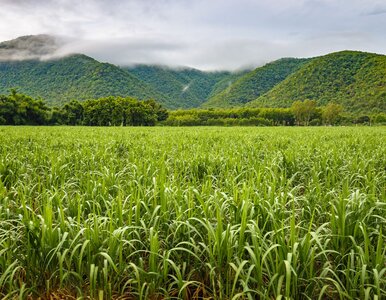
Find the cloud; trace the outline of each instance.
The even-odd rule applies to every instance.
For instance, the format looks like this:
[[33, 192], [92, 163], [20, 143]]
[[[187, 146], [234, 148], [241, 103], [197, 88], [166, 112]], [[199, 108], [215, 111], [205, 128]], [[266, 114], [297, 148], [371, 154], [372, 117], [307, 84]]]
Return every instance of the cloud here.
[[58, 51], [62, 44], [60, 39], [47, 35], [36, 35], [32, 36], [25, 36], [9, 41], [4, 42], [0, 44], [0, 60], [14, 60], [37, 59], [43, 59], [52, 57]]
[[369, 10], [364, 12], [363, 15], [366, 16], [375, 16], [379, 15], [386, 14], [386, 5], [376, 5]]
[[70, 0], [0, 0], [0, 40], [5, 40], [24, 35], [45, 33], [65, 37], [67, 42], [58, 49], [57, 54], [63, 55], [72, 52], [79, 52], [87, 54], [99, 60], [124, 65], [139, 63], [155, 63], [175, 66], [184, 65], [205, 69], [235, 69], [245, 66], [257, 66], [276, 58], [293, 56], [300, 57], [308, 57], [346, 49], [385, 53], [386, 45], [386, 37], [383, 31], [386, 26], [386, 18], [382, 15], [385, 7], [382, 0], [278, 0], [274, 1], [264, 0], [92, 0], [85, 1]]

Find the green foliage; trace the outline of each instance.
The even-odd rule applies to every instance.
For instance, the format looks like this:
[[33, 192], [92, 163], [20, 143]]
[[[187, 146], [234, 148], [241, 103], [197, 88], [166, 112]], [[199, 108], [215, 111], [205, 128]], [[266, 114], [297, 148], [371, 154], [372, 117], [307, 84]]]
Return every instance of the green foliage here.
[[55, 107], [50, 110], [42, 100], [35, 100], [25, 95], [16, 93], [16, 90], [12, 90], [10, 96], [0, 95], [0, 125], [76, 125], [99, 126], [153, 126], [158, 122], [166, 120], [168, 116], [168, 111], [161, 106], [160, 104], [153, 100], [140, 101], [129, 97], [124, 98], [111, 96], [105, 98], [88, 100], [82, 103], [74, 99], [60, 108]]
[[73, 100], [68, 103], [64, 104], [64, 106], [60, 109], [56, 108], [56, 107], [52, 110], [52, 114], [50, 123], [53, 124], [79, 125], [81, 125], [83, 121], [84, 109], [83, 104], [76, 100]]
[[372, 122], [376, 124], [385, 125], [386, 125], [386, 113], [379, 113], [374, 115], [373, 114]]
[[237, 71], [232, 72], [225, 76], [214, 85], [212, 89], [210, 94], [207, 96], [207, 100], [208, 100], [220, 93], [226, 90], [229, 90], [232, 85], [238, 80], [248, 73], [252, 71], [248, 69], [245, 70]]
[[27, 127], [2, 127], [0, 135], [0, 299], [315, 299], [386, 299], [386, 148], [386, 131], [382, 127], [319, 128], [177, 128], [155, 127], [151, 128]]
[[88, 100], [82, 103], [74, 100], [69, 103], [64, 105], [61, 109], [53, 109], [51, 124], [79, 125], [94, 126], [154, 126], [157, 122], [165, 120], [168, 116], [168, 112], [158, 103], [153, 100], [139, 101], [135, 99], [127, 97], [126, 98], [109, 96], [105, 98]]
[[168, 119], [161, 124], [172, 126], [261, 126], [284, 125], [294, 125], [294, 118], [291, 110], [287, 108], [283, 109], [277, 108], [273, 109], [269, 108], [265, 109], [256, 109], [234, 108], [232, 109], [211, 109], [207, 110], [203, 109], [195, 109], [170, 111]]
[[322, 115], [323, 120], [325, 124], [332, 125], [336, 124], [340, 117], [343, 111], [343, 107], [344, 106], [330, 102], [323, 108]]
[[148, 65], [139, 65], [127, 68], [127, 71], [135, 76], [145, 82], [155, 90], [169, 97], [173, 103], [173, 108], [188, 108], [197, 107], [207, 100], [210, 94], [214, 92], [213, 89], [217, 91], [221, 90], [222, 88], [221, 84], [217, 86], [215, 85], [220, 81], [237, 75], [235, 75], [229, 72], [204, 72], [199, 70], [187, 68], [178, 68], [174, 69], [162, 66]]
[[56, 107], [49, 109], [42, 100], [35, 100], [28, 96], [16, 93], [13, 89], [10, 95], [0, 95], [0, 125], [74, 125], [101, 126], [152, 126], [159, 124], [173, 126], [293, 126], [297, 120], [297, 125], [309, 125], [314, 126], [321, 125], [323, 120], [325, 125], [350, 125], [354, 124], [381, 125], [385, 123], [385, 114], [380, 113], [365, 115], [361, 114], [343, 113], [340, 105], [330, 103], [325, 107], [316, 107], [316, 102], [310, 100], [294, 102], [291, 108], [254, 108], [200, 109], [180, 110], [168, 111], [160, 104], [153, 100], [140, 101], [129, 97], [108, 97], [97, 99], [90, 99], [83, 102], [73, 100], [65, 104], [60, 108]]
[[0, 95], [0, 125], [43, 125], [47, 123], [49, 116], [49, 110], [45, 103], [40, 99], [34, 99], [28, 96], [21, 94], [17, 93], [17, 91], [13, 89], [9, 95]]
[[304, 101], [294, 101], [291, 107], [292, 112], [294, 113], [295, 119], [297, 121], [298, 125], [302, 124], [308, 126], [311, 119], [315, 114], [316, 112], [316, 101], [307, 99]]
[[54, 60], [40, 61], [36, 60], [14, 61], [0, 61], [0, 93], [6, 93], [11, 88], [17, 87], [19, 91], [35, 97], [45, 99], [50, 106], [61, 106], [75, 99], [80, 101], [111, 96], [132, 97], [142, 100], [153, 99], [169, 109], [202, 107], [207, 108], [224, 108], [244, 106], [255, 107], [290, 107], [295, 100], [314, 99], [320, 107], [332, 102], [342, 105], [346, 112], [373, 114], [386, 112], [386, 56], [361, 52], [345, 51], [311, 59], [284, 58], [249, 72], [204, 72], [193, 69], [172, 69], [164, 67], [141, 65], [124, 69], [110, 64], [102, 63], [84, 55], [74, 55]]
[[248, 104], [250, 107], [290, 107], [295, 100], [302, 99], [312, 99], [316, 100], [318, 105], [323, 106], [330, 102], [342, 105], [345, 110], [358, 113], [361, 112], [369, 113], [386, 112], [386, 56], [362, 52], [344, 51], [312, 59], [312, 60], [279, 84], [265, 94]]
[[157, 92], [148, 85], [119, 67], [105, 63], [101, 63], [91, 58], [84, 55], [72, 55], [61, 59], [42, 61], [35, 60], [19, 61], [4, 61], [0, 62], [0, 93], [6, 93], [10, 88], [17, 87], [20, 92], [25, 93], [34, 97], [40, 97], [46, 100], [49, 105], [55, 106], [60, 106], [74, 99], [81, 101], [93, 98], [99, 98], [109, 96], [128, 96], [143, 100], [153, 98], [168, 107], [173, 108], [173, 104], [168, 97]]
[[110, 97], [93, 100], [87, 100], [83, 105], [83, 124], [90, 126], [153, 126], [157, 123], [155, 122], [164, 120], [167, 116], [166, 111], [154, 101], [140, 101], [130, 98]]
[[309, 60], [307, 59], [284, 58], [267, 64], [252, 71], [247, 73], [221, 92], [214, 95], [206, 102], [201, 107], [210, 108], [242, 106], [244, 104], [255, 99], [259, 96], [265, 93], [282, 81], [288, 76], [297, 70]]
[[99, 62], [84, 55], [72, 55], [67, 57], [44, 61], [33, 60], [15, 61], [0, 61], [0, 94], [6, 92], [11, 88], [17, 87], [20, 92], [28, 94], [34, 97], [42, 97], [50, 106], [60, 106], [74, 99], [81, 101], [89, 99], [111, 96], [133, 97], [141, 100], [154, 99], [169, 109], [197, 107], [207, 100], [210, 94], [216, 93], [212, 90], [221, 91], [224, 86], [216, 84], [228, 77], [233, 78], [238, 75], [228, 72], [204, 72], [193, 69], [171, 69], [155, 66], [139, 66], [123, 69], [113, 65]]

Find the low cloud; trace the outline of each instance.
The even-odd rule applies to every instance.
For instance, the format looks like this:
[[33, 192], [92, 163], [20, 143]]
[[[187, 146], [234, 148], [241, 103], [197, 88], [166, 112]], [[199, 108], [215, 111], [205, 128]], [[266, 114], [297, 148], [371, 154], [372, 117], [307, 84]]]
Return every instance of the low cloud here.
[[60, 47], [59, 41], [55, 38], [51, 36], [47, 35], [38, 35], [34, 36], [28, 36], [20, 37], [16, 39], [9, 41], [4, 42], [0, 44], [0, 60], [13, 60], [36, 59], [42, 59], [46, 57], [52, 56]]
[[383, 30], [386, 28], [385, 7], [382, 0], [351, 0], [349, 6], [345, 0], [279, 0], [275, 1], [231, 0], [192, 1], [184, 0], [133, 0], [127, 1], [103, 0], [78, 1], [74, 0], [0, 0], [2, 8], [0, 12], [0, 40], [7, 40], [24, 35], [46, 33], [60, 38], [55, 40], [55, 48], [32, 50], [20, 50], [18, 54], [0, 50], [2, 54], [15, 59], [39, 57], [44, 59], [72, 53], [84, 53], [99, 60], [120, 65], [129, 65], [139, 63], [148, 63], [175, 66], [189, 66], [208, 70], [221, 69], [235, 70], [247, 66], [257, 66], [281, 57], [309, 57], [347, 49], [384, 53], [386, 48], [386, 37]]

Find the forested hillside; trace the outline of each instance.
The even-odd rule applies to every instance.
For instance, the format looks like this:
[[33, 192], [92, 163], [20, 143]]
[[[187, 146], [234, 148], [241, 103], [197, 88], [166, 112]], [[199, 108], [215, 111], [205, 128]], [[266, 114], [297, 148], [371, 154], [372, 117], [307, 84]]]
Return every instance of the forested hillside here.
[[[175, 106], [182, 108], [199, 107], [212, 94], [215, 87], [217, 92], [221, 91], [222, 86], [216, 86], [218, 82], [225, 80], [227, 83], [234, 74], [230, 72], [204, 72], [196, 69], [186, 68], [177, 68], [173, 69], [165, 66], [145, 65], [138, 65], [125, 68], [128, 72], [136, 76], [151, 86], [155, 90], [167, 96], [171, 99], [176, 102]], [[227, 86], [223, 86], [224, 90]]]
[[133, 97], [140, 100], [154, 99], [169, 109], [203, 108], [256, 107], [290, 107], [294, 101], [315, 100], [318, 106], [324, 106], [330, 103], [340, 104], [347, 111], [363, 113], [386, 112], [386, 56], [355, 51], [344, 51], [310, 59], [283, 58], [250, 71], [232, 72], [228, 71], [206, 72], [190, 68], [174, 68], [152, 65], [137, 65], [130, 67], [121, 67], [106, 63], [102, 63], [86, 55], [78, 54], [52, 59], [56, 54], [60, 41], [56, 38], [46, 35], [20, 37], [0, 44], [0, 94], [7, 94], [12, 87], [35, 98], [42, 98], [50, 106], [60, 106], [74, 99], [81, 101], [111, 96]]
[[129, 96], [141, 99], [146, 99], [153, 98], [168, 107], [173, 108], [173, 104], [168, 97], [157, 92], [145, 83], [134, 76], [116, 66], [105, 63], [101, 63], [85, 55], [73, 55], [53, 60], [42, 61], [36, 60], [12, 61], [4, 61], [0, 62], [0, 93], [7, 93], [10, 88], [17, 88], [20, 92], [25, 93], [34, 97], [41, 97], [46, 100], [49, 105], [60, 105], [73, 99], [84, 100], [91, 98], [98, 98], [108, 96]]
[[352, 51], [344, 51], [316, 58], [293, 74], [264, 95], [259, 97], [247, 105], [254, 107], [290, 107], [294, 101], [298, 100], [311, 99], [317, 101], [318, 105], [324, 105], [331, 101], [342, 105], [346, 110], [356, 112], [386, 112], [386, 56], [368, 53]]
[[285, 79], [289, 75], [297, 70], [309, 60], [307, 59], [284, 58], [279, 60], [269, 63], [246, 74], [240, 78], [226, 89], [219, 93], [214, 95], [206, 102], [202, 106], [207, 108], [214, 107], [226, 107], [241, 106], [246, 103], [255, 99], [271, 89], [277, 84]]
[[250, 69], [245, 69], [243, 70], [231, 72], [226, 76], [215, 84], [213, 87], [211, 92], [208, 96], [208, 100], [220, 93], [226, 90], [228, 90], [229, 91], [232, 85], [238, 81], [236, 80], [238, 80], [251, 71]]

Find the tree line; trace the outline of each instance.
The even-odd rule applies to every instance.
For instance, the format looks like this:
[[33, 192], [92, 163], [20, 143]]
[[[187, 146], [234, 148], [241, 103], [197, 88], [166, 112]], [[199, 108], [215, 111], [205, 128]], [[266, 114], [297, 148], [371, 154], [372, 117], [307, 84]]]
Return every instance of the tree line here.
[[341, 105], [331, 102], [324, 106], [317, 106], [316, 101], [307, 99], [304, 101], [295, 101], [290, 108], [242, 108], [220, 109], [200, 109], [180, 110], [170, 111], [169, 116], [162, 124], [170, 126], [296, 126], [341, 125], [366, 124], [386, 124], [386, 113], [380, 113], [368, 115], [364, 114], [356, 114], [345, 112]]
[[12, 89], [9, 95], [0, 95], [0, 125], [61, 125], [110, 126], [153, 126], [158, 124], [168, 126], [278, 126], [341, 125], [364, 124], [386, 124], [386, 113], [380, 113], [369, 115], [356, 115], [345, 112], [341, 105], [331, 102], [324, 106], [318, 107], [315, 100], [295, 101], [290, 108], [242, 108], [220, 109], [196, 109], [168, 111], [159, 104], [153, 100], [141, 101], [128, 97], [108, 97], [81, 102], [73, 100], [60, 107], [49, 108], [43, 100], [30, 97]]
[[97, 126], [154, 126], [158, 122], [166, 120], [168, 116], [168, 112], [158, 103], [153, 100], [141, 101], [128, 97], [108, 97], [97, 99], [91, 99], [84, 102], [73, 100], [60, 107], [49, 108], [43, 100], [33, 98], [23, 94], [19, 94], [16, 90], [11, 90], [10, 95], [0, 95], [0, 125], [74, 125]]

